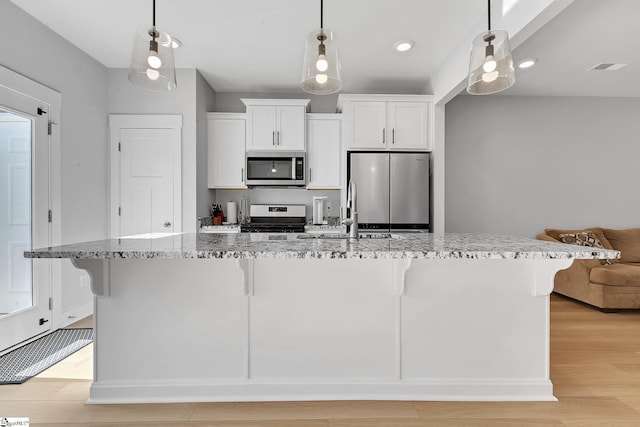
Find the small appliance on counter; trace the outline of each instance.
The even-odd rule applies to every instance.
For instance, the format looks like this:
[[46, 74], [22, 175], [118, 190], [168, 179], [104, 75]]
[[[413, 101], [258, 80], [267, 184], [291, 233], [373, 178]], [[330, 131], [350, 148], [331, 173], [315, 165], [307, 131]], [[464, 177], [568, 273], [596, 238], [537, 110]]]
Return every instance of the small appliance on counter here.
[[306, 205], [284, 205], [278, 204], [270, 205], [252, 204], [249, 209], [250, 215], [250, 222], [246, 224], [241, 224], [241, 232], [291, 233], [303, 233], [305, 230], [306, 214]]
[[313, 197], [312, 208], [313, 209], [312, 222], [315, 225], [321, 225], [326, 224], [326, 216], [327, 196], [321, 197]]

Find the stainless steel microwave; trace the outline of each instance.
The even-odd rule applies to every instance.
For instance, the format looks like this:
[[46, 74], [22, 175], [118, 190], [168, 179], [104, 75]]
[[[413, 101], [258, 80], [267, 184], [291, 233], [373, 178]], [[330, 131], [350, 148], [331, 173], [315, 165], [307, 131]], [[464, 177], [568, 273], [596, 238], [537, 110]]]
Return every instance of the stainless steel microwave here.
[[246, 159], [246, 182], [248, 186], [306, 186], [305, 172], [306, 162], [306, 154], [303, 152], [288, 152], [280, 151], [258, 152], [247, 152]]

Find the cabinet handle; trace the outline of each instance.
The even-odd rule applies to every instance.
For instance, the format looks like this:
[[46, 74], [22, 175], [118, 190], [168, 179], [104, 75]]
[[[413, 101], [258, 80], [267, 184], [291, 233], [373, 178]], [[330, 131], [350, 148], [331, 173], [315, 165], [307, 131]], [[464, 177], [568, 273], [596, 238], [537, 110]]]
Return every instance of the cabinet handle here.
[[241, 168], [241, 182], [244, 182], [244, 168]]
[[385, 128], [383, 128], [382, 131], [382, 143], [385, 144]]
[[277, 144], [279, 147], [280, 143], [280, 131], [276, 131], [277, 137]]
[[310, 168], [309, 171], [309, 181], [307, 182], [311, 183], [312, 179], [312, 168]]
[[276, 131], [273, 131], [272, 134], [272, 145], [276, 146], [275, 145], [275, 137]]
[[392, 129], [392, 144], [395, 144], [395, 129], [396, 128]]

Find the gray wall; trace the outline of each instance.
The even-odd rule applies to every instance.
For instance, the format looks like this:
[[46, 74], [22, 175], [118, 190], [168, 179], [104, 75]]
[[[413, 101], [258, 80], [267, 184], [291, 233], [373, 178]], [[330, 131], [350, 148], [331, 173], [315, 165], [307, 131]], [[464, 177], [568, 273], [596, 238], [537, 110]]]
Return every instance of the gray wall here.
[[197, 199], [197, 167], [196, 163], [197, 153], [196, 75], [197, 71], [193, 69], [176, 69], [176, 75], [178, 87], [175, 91], [166, 93], [154, 92], [138, 86], [133, 85], [128, 81], [128, 69], [108, 69], [108, 114], [182, 114], [182, 232], [195, 232], [197, 215], [196, 211]]
[[221, 204], [223, 209], [226, 210], [226, 202], [231, 201], [237, 202], [239, 208], [241, 199], [246, 198], [249, 204], [271, 204], [275, 203], [290, 204], [302, 204], [306, 205], [306, 215], [308, 219], [312, 217], [312, 207], [313, 197], [322, 197], [326, 196], [330, 207], [327, 216], [336, 217], [340, 216], [340, 190], [317, 190], [295, 189], [261, 188], [253, 188], [246, 190], [216, 190], [216, 203]]
[[196, 164], [197, 170], [196, 185], [197, 189], [196, 198], [196, 211], [198, 217], [204, 216], [208, 216], [211, 204], [215, 201], [215, 190], [208, 190], [207, 173], [208, 166], [207, 145], [207, 112], [215, 111], [216, 93], [200, 73], [196, 70], [196, 114], [197, 126], [196, 130], [197, 138], [197, 153]]
[[[106, 120], [107, 72], [106, 68], [14, 5], [8, 1], [0, 1], [0, 14], [2, 21], [0, 36], [6, 42], [0, 43], [0, 60], [2, 65], [55, 90], [62, 94], [61, 125], [60, 123], [62, 159], [62, 233], [64, 243], [74, 242], [107, 237], [106, 209], [107, 173], [105, 158], [107, 154], [106, 139]], [[84, 203], [87, 194], [93, 195], [90, 203]]]
[[546, 228], [604, 226], [614, 228], [640, 227], [640, 174], [638, 164], [640, 157], [640, 99], [624, 98], [485, 96], [458, 96], [446, 105], [445, 165], [445, 228], [447, 232], [490, 232], [532, 237]]
[[241, 98], [254, 98], [277, 99], [310, 99], [309, 112], [316, 113], [335, 113], [336, 109], [338, 94], [326, 95], [315, 95], [304, 93], [246, 93], [232, 92], [226, 93], [218, 92], [216, 95], [216, 112], [229, 112], [244, 113], [246, 109], [245, 105], [242, 103]]
[[[60, 125], [61, 139], [61, 172], [62, 188], [61, 203], [62, 243], [101, 239], [107, 237], [107, 165], [106, 122], [107, 72], [105, 67], [43, 25], [9, 1], [0, 0], [0, 40], [0, 64], [61, 93], [62, 105]], [[67, 261], [63, 261], [63, 277], [62, 298], [63, 312], [91, 301], [88, 287], [81, 288], [79, 273]]]

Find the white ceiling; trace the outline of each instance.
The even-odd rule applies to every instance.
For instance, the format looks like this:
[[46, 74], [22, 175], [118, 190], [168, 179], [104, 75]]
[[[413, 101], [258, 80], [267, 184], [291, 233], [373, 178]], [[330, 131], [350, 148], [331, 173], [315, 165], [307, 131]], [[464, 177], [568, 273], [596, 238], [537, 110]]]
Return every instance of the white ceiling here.
[[[156, 0], [156, 24], [184, 42], [184, 46], [175, 52], [177, 68], [197, 68], [217, 92], [300, 92], [299, 83], [306, 35], [319, 26], [319, 0], [192, 0], [184, 1]], [[324, 0], [324, 25], [335, 32], [340, 47], [345, 93], [421, 93], [427, 87], [429, 78], [447, 58], [450, 51], [464, 44], [471, 28], [482, 28], [486, 12], [485, 0]], [[503, 94], [539, 95], [640, 96], [640, 26], [636, 22], [640, 13], [640, 0], [576, 0], [514, 52], [514, 59], [531, 56], [541, 59], [534, 69], [518, 72], [516, 85]], [[151, 23], [151, 0], [10, 0], [106, 66], [112, 68], [128, 68], [136, 28]], [[584, 73], [585, 69], [597, 62], [620, 61], [633, 64], [617, 72]], [[403, 55], [393, 50], [393, 43], [401, 39], [416, 40], [416, 47]]]
[[[517, 70], [517, 79], [516, 84], [503, 93], [508, 95], [565, 96], [593, 96], [640, 97], [640, 4], [640, 0], [576, 0], [514, 51], [514, 61], [525, 58], [539, 58], [539, 62], [533, 68], [526, 70]], [[585, 71], [593, 66], [601, 62], [616, 63], [625, 63], [629, 65], [617, 71]]]

